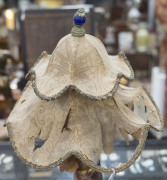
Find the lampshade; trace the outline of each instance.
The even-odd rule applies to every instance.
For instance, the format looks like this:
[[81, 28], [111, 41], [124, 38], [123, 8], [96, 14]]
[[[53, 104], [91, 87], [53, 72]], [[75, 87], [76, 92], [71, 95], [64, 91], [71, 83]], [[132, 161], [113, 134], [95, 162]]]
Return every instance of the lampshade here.
[[[61, 170], [66, 170], [73, 173], [79, 167], [78, 162], [81, 162], [96, 171], [111, 174], [115, 172], [117, 173], [123, 171], [133, 164], [140, 155], [144, 147], [149, 128], [153, 128], [157, 131], [161, 131], [163, 127], [163, 123], [158, 109], [155, 103], [145, 88], [141, 86], [134, 88], [120, 85], [120, 80], [123, 76], [126, 80], [131, 80], [135, 77], [133, 71], [124, 53], [120, 51], [119, 55], [111, 56], [108, 55], [104, 46], [100, 40], [93, 36], [86, 34], [82, 26], [85, 21], [85, 14], [82, 8], [76, 12], [74, 16], [75, 26], [70, 34], [62, 38], [51, 55], [43, 52], [27, 75], [28, 82], [21, 96], [6, 122], [10, 138], [11, 143], [17, 156], [25, 163], [34, 168], [42, 170], [53, 168], [59, 165]], [[131, 135], [139, 142], [133, 155], [128, 161], [113, 169], [100, 166], [101, 153], [111, 154], [114, 150], [113, 143], [118, 134], [121, 134], [128, 144], [129, 139], [127, 135]], [[136, 107], [143, 110], [144, 118], [134, 110]]]

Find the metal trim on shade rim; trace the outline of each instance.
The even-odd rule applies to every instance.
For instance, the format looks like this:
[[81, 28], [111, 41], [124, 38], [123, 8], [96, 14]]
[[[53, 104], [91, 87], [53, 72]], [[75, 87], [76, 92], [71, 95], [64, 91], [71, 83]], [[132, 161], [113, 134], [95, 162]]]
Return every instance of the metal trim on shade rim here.
[[42, 100], [49, 101], [50, 101], [54, 100], [62, 95], [67, 89], [71, 87], [72, 88], [76, 90], [76, 91], [84, 96], [90, 98], [88, 99], [97, 100], [103, 100], [109, 97], [114, 96], [119, 86], [121, 78], [123, 78], [123, 77], [129, 80], [133, 80], [134, 78], [134, 73], [132, 68], [129, 62], [126, 57], [124, 52], [119, 52], [120, 59], [121, 57], [130, 69], [130, 76], [127, 76], [122, 73], [118, 73], [117, 76], [115, 84], [111, 91], [101, 96], [94, 96], [90, 94], [85, 93], [76, 86], [70, 84], [65, 87], [59, 92], [58, 93], [51, 96], [48, 96], [41, 93], [38, 89], [36, 82], [36, 75], [35, 71], [31, 68], [31, 69], [27, 75], [27, 76], [31, 76], [32, 86], [36, 95]]
[[161, 113], [160, 112], [160, 111], [153, 98], [145, 86], [143, 86], [143, 90], [144, 89], [146, 93], [149, 97], [151, 100], [151, 101], [155, 107], [159, 117], [160, 117], [160, 127], [158, 128], [152, 125], [151, 124], [150, 122], [149, 125], [150, 123], [150, 128], [154, 129], [154, 130], [159, 132], [163, 130], [164, 124]]
[[133, 155], [128, 162], [122, 164], [121, 163], [119, 167], [113, 169], [110, 169], [102, 167], [96, 164], [92, 161], [88, 159], [85, 155], [80, 152], [76, 151], [70, 151], [57, 161], [47, 166], [38, 165], [34, 164], [31, 162], [29, 162], [24, 158], [22, 156], [18, 151], [16, 146], [15, 145], [15, 141], [13, 140], [13, 136], [12, 132], [11, 123], [9, 122], [7, 123], [6, 123], [9, 134], [9, 139], [12, 145], [12, 147], [16, 155], [22, 162], [31, 167], [35, 169], [42, 170], [48, 170], [54, 168], [54, 167], [62, 165], [65, 160], [67, 160], [70, 156], [74, 155], [86, 165], [96, 171], [103, 173], [109, 174], [118, 173], [123, 171], [130, 167], [138, 158], [142, 152], [144, 148], [146, 140], [148, 133], [149, 125], [147, 124], [142, 127], [141, 136], [139, 140], [139, 142]]

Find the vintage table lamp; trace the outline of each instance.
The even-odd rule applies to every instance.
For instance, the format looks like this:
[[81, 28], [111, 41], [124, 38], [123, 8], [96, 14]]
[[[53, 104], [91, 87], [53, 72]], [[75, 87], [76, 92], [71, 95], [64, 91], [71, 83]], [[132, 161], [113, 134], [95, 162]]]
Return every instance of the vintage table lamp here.
[[[21, 96], [6, 122], [10, 138], [11, 143], [16, 154], [22, 161], [33, 168], [44, 170], [60, 166], [61, 171], [65, 170], [70, 172], [74, 172], [82, 165], [87, 167], [94, 171], [111, 174], [123, 171], [132, 165], [137, 159], [143, 150], [149, 128], [153, 128], [157, 131], [161, 131], [163, 127], [163, 123], [158, 109], [155, 103], [149, 94], [142, 86], [135, 88], [120, 85], [120, 79], [123, 77], [131, 81], [134, 77], [134, 73], [124, 53], [121, 52], [115, 56], [108, 55], [104, 46], [100, 40], [90, 35], [86, 34], [82, 26], [86, 20], [84, 9], [79, 9], [74, 16], [75, 25], [70, 34], [62, 38], [51, 55], [49, 55], [44, 51], [27, 75], [29, 80]], [[113, 153], [113, 144], [114, 138], [120, 133], [128, 143], [128, 134], [132, 135], [139, 143], [133, 155], [128, 162], [121, 164], [113, 169], [108, 169], [100, 165], [101, 152], [108, 154]], [[135, 111], [136, 107], [143, 109], [144, 117], [139, 114]], [[42, 142], [37, 146], [38, 141]]]

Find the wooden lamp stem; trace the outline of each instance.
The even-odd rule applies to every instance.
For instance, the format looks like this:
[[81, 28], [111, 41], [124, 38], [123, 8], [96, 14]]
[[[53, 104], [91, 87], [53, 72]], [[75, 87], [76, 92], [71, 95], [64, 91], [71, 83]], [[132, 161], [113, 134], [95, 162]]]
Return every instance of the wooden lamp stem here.
[[95, 171], [94, 171], [90, 168], [82, 164], [80, 166], [76, 171], [74, 175], [74, 180], [102, 180], [102, 173]]

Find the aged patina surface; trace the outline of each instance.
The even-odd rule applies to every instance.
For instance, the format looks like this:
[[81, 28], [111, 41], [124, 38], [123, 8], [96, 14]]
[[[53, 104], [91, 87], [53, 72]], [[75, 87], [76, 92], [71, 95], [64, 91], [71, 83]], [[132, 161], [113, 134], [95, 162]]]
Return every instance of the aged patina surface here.
[[[137, 88], [133, 88], [120, 85], [120, 80], [123, 76], [126, 80], [131, 80], [135, 77], [133, 71], [124, 53], [113, 56], [108, 55], [104, 46], [100, 40], [90, 35], [76, 36], [72, 33], [62, 38], [51, 55], [44, 52], [31, 69], [27, 76], [29, 80], [21, 96], [7, 120], [6, 124], [9, 132], [10, 140], [16, 154], [23, 162], [32, 167], [40, 170], [49, 169], [59, 165], [62, 171], [65, 170], [71, 172], [75, 172], [80, 166], [80, 162], [94, 171], [111, 174], [123, 171], [132, 165], [140, 155], [144, 147], [149, 127], [161, 132], [163, 127], [163, 123], [158, 109], [155, 103], [147, 91], [141, 86]], [[103, 151], [107, 154], [113, 153], [113, 143], [114, 139], [120, 133], [128, 143], [128, 134], [132, 135], [139, 143], [133, 155], [128, 161], [113, 169], [106, 168], [99, 165], [100, 158]], [[137, 113], [136, 108], [142, 109], [144, 118]], [[41, 147], [36, 147], [36, 141], [42, 141]]]

